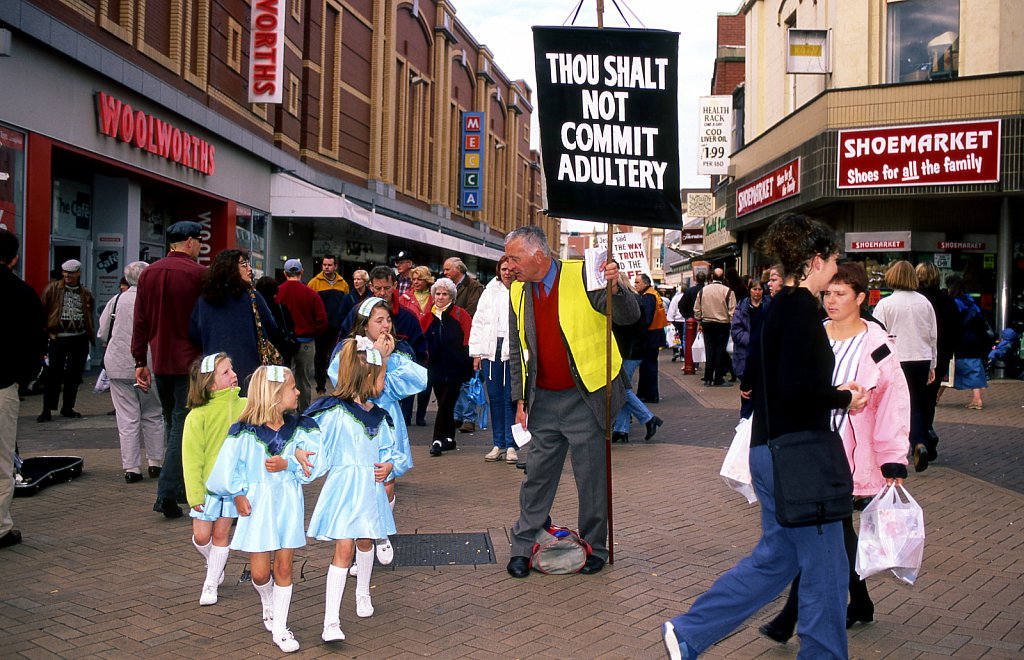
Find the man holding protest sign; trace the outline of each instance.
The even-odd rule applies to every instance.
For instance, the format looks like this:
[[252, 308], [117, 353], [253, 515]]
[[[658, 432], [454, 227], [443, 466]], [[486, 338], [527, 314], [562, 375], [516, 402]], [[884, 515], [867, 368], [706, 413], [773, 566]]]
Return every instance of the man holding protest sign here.
[[[618, 411], [624, 402], [625, 387], [619, 375], [621, 360], [615, 345], [611, 344], [613, 381], [606, 383], [606, 352], [609, 348], [604, 339], [608, 300], [606, 288], [588, 293], [582, 261], [562, 261], [553, 257], [543, 230], [530, 226], [516, 229], [506, 236], [506, 251], [518, 281], [512, 284], [509, 325], [512, 396], [517, 406], [516, 422], [532, 434], [531, 448], [526, 454], [526, 474], [520, 490], [520, 515], [512, 530], [512, 557], [506, 570], [515, 578], [527, 577], [530, 570], [530, 555], [538, 532], [544, 527], [552, 505], [567, 451], [572, 450], [572, 464], [578, 493], [580, 534], [594, 549], [581, 572], [588, 575], [600, 571], [608, 559], [607, 531], [608, 525], [605, 427], [607, 387], [611, 387], [611, 410]], [[640, 312], [636, 300], [617, 287], [618, 266], [613, 262], [604, 265], [604, 279], [612, 284], [611, 311], [615, 324], [635, 323]]]

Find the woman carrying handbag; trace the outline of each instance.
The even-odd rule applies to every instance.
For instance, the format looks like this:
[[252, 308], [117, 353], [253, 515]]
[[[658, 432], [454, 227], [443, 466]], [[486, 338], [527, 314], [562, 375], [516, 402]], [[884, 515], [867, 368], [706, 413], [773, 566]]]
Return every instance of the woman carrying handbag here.
[[[761, 507], [762, 534], [752, 554], [741, 560], [697, 599], [689, 611], [663, 624], [662, 632], [669, 658], [694, 658], [727, 635], [784, 590], [798, 573], [802, 573], [800, 613], [801, 658], [847, 658], [845, 617], [848, 570], [840, 521], [793, 527], [783, 526], [777, 517], [775, 460], [768, 444], [780, 437], [805, 432], [830, 432], [832, 409], [860, 410], [867, 401], [862, 387], [852, 382], [837, 387], [832, 384], [834, 357], [819, 317], [818, 294], [825, 289], [835, 273], [839, 246], [832, 231], [825, 224], [800, 215], [787, 215], [774, 222], [759, 242], [759, 251], [778, 257], [787, 274], [786, 285], [765, 311], [761, 338], [753, 343], [741, 390], [753, 396], [754, 408], [750, 455], [751, 474]], [[807, 465], [805, 473], [818, 466]]]

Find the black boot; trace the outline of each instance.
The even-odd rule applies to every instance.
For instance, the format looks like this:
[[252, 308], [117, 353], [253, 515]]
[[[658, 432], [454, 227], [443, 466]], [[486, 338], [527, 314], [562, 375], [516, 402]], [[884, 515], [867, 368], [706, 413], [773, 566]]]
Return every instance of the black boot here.
[[793, 636], [797, 621], [798, 607], [798, 593], [800, 576], [798, 576], [793, 582], [785, 605], [778, 615], [768, 623], [761, 626], [759, 632], [779, 643], [784, 644]]

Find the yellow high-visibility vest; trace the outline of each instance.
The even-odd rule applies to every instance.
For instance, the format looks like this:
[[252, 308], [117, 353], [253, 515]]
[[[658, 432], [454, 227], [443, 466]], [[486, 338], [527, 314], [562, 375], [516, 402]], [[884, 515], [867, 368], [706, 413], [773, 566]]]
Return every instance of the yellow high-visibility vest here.
[[[579, 376], [588, 392], [594, 392], [607, 384], [606, 371], [606, 316], [593, 308], [584, 287], [583, 270], [584, 261], [579, 260], [563, 260], [558, 284], [558, 304], [559, 324]], [[524, 391], [521, 395], [525, 398], [528, 353], [524, 322], [525, 298], [523, 282], [514, 282], [510, 289], [512, 304], [517, 317]], [[612, 377], [620, 372], [622, 361], [616, 342], [612, 340]]]

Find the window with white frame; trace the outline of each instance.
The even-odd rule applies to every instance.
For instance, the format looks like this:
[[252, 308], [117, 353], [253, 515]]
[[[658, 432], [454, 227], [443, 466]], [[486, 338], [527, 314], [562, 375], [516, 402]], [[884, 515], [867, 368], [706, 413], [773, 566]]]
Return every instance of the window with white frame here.
[[906, 82], [949, 79], [958, 77], [960, 18], [960, 0], [890, 0], [888, 4], [888, 77], [890, 82]]

